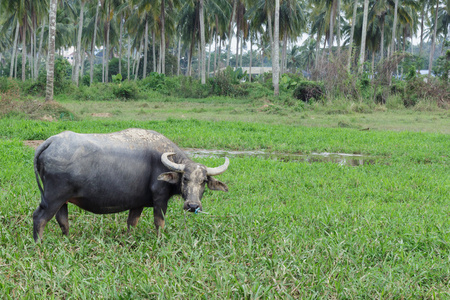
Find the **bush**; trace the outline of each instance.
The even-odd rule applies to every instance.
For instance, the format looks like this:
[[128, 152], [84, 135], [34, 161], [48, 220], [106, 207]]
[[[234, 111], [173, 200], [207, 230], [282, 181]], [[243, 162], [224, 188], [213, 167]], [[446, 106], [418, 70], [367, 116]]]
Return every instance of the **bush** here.
[[138, 82], [140, 88], [146, 90], [161, 91], [165, 89], [165, 81], [166, 77], [164, 74], [160, 74], [156, 72], [152, 72], [148, 74], [146, 78], [139, 81]]
[[10, 90], [13, 85], [13, 81], [7, 77], [0, 77], [0, 93], [5, 93]]
[[293, 97], [297, 99], [301, 100], [305, 102], [315, 101], [319, 100], [323, 98], [325, 89], [323, 83], [311, 81], [303, 81], [298, 84], [293, 93]]
[[214, 77], [209, 79], [208, 82], [210, 86], [211, 90], [211, 93], [218, 96], [230, 96], [234, 93], [234, 89], [230, 79], [225, 72], [218, 72], [218, 74]]
[[417, 77], [412, 80], [408, 81], [405, 91], [404, 99], [404, 103], [405, 107], [413, 106], [420, 101], [426, 99], [430, 101], [435, 101], [438, 106], [446, 108], [450, 106], [450, 88], [448, 84], [442, 80], [433, 77], [429, 78]]
[[204, 98], [210, 95], [210, 87], [207, 85], [201, 85], [200, 80], [196, 80], [191, 77], [183, 77], [181, 80], [181, 86], [179, 91], [179, 95], [180, 97], [189, 98]]
[[112, 91], [113, 89], [113, 93], [117, 98], [127, 100], [133, 100], [137, 99], [139, 94], [139, 90], [137, 84], [133, 81], [124, 81], [124, 82], [117, 84], [113, 84]]
[[112, 89], [111, 85], [107, 84], [97, 83], [93, 83], [92, 85], [88, 86], [83, 86], [79, 87], [77, 91], [75, 93], [75, 97], [80, 100], [81, 100], [90, 101], [88, 100], [105, 101], [112, 100], [116, 98], [112, 90]]
[[223, 72], [219, 72], [215, 77], [209, 79], [208, 81], [209, 87], [210, 85], [211, 94], [219, 96], [235, 96], [233, 97], [247, 96], [249, 93], [248, 89], [248, 85], [241, 85], [241, 80], [242, 80], [248, 77], [247, 72], [243, 72], [241, 67], [234, 71], [231, 67], [227, 67]]
[[298, 83], [305, 80], [304, 76], [301, 74], [286, 73], [281, 75], [280, 83], [280, 87], [284, 88], [286, 90], [294, 89], [297, 87]]
[[81, 81], [81, 85], [84, 86], [90, 86], [90, 75], [89, 75], [85, 74], [87, 75], [82, 76]]

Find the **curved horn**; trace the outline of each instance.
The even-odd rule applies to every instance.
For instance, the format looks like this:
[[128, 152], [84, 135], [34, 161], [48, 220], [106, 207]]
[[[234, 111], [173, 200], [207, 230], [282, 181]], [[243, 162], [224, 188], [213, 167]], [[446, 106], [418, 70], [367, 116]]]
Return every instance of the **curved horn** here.
[[168, 168], [174, 171], [179, 172], [183, 172], [185, 167], [185, 164], [178, 164], [173, 162], [168, 159], [168, 156], [172, 156], [176, 154], [177, 153], [171, 152], [167, 152], [162, 154], [161, 159], [162, 163]]
[[212, 176], [218, 175], [224, 173], [227, 169], [229, 165], [229, 160], [226, 156], [225, 158], [225, 163], [221, 166], [214, 168], [208, 168], [207, 166], [207, 175]]

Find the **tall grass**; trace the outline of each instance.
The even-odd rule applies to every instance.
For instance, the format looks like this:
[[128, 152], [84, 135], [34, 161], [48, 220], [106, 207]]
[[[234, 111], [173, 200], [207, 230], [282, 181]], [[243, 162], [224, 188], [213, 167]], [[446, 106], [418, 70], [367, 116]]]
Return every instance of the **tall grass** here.
[[[50, 122], [13, 120], [0, 120], [0, 293], [5, 298], [141, 299], [194, 298], [236, 299], [249, 298], [450, 298], [450, 264], [448, 258], [450, 247], [450, 198], [449, 135], [424, 133], [361, 131], [353, 129], [311, 128], [294, 126], [170, 119], [166, 121], [82, 121]], [[110, 132], [129, 127], [151, 128], [161, 132], [184, 147], [280, 151], [293, 153], [318, 151], [364, 153], [380, 158], [376, 163], [353, 167], [327, 163], [286, 162], [257, 158], [232, 158], [229, 170], [217, 178], [229, 184], [230, 192], [224, 193], [207, 191], [203, 197], [204, 214], [183, 214], [181, 198], [175, 197], [169, 204], [165, 230], [159, 239], [155, 234], [151, 209], [145, 209], [137, 228], [130, 234], [126, 233], [126, 214], [96, 215], [85, 212], [73, 205], [69, 206], [70, 231], [69, 238], [62, 237], [59, 227], [54, 219], [46, 226], [43, 243], [35, 245], [32, 236], [32, 213], [40, 201], [32, 166], [33, 150], [21, 144], [24, 139], [44, 139], [63, 130], [83, 132]], [[222, 164], [222, 158], [196, 158], [209, 166]]]

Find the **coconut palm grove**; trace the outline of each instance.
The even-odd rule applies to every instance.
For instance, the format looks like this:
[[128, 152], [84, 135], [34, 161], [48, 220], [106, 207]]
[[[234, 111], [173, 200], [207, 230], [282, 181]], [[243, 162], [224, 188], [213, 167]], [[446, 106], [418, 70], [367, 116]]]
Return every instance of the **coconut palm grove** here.
[[[412, 106], [421, 99], [431, 99], [441, 106], [448, 104], [449, 46], [450, 13], [447, 1], [437, 0], [428, 1], [392, 0], [369, 1], [347, 0], [146, 0], [139, 1], [103, 0], [96, 1], [11, 0], [0, 3], [0, 76], [30, 83], [22, 87], [26, 92], [44, 95], [48, 101], [53, 99], [53, 93], [63, 93], [67, 85], [81, 86], [102, 83], [127, 81], [126, 88], [119, 97], [131, 97], [136, 86], [129, 82], [147, 80], [157, 90], [159, 83], [169, 77], [176, 77], [180, 83], [184, 77], [210, 87], [209, 94], [236, 95], [251, 86], [237, 87], [238, 83], [260, 82], [272, 89], [275, 97], [287, 90], [290, 96], [307, 102], [342, 97], [385, 104], [393, 94], [400, 94], [405, 106]], [[199, 97], [205, 94], [193, 91]]]

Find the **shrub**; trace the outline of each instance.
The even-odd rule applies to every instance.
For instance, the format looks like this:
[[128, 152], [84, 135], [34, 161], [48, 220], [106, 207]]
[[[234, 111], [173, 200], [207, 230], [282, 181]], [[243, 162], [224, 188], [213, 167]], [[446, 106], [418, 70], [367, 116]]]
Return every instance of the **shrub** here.
[[81, 85], [84, 86], [90, 86], [90, 75], [89, 75], [85, 74], [87, 75], [82, 76], [81, 81]]
[[84, 100], [87, 101], [91, 100], [102, 101], [106, 101], [115, 99], [116, 97], [113, 93], [111, 85], [108, 84], [94, 83], [92, 85], [88, 86], [81, 86], [75, 93], [75, 97], [80, 100]]
[[448, 84], [442, 80], [433, 77], [429, 78], [417, 77], [412, 80], [408, 81], [405, 91], [404, 99], [404, 103], [405, 107], [413, 106], [418, 102], [425, 99], [436, 102], [438, 106], [443, 107], [448, 107], [450, 104], [450, 88]]
[[234, 88], [231, 82], [231, 80], [229, 76], [224, 72], [220, 72], [214, 77], [209, 79], [208, 82], [210, 86], [211, 90], [211, 93], [218, 96], [230, 96], [234, 94]]
[[156, 72], [152, 72], [148, 74], [146, 78], [139, 81], [138, 82], [139, 85], [141, 89], [147, 90], [160, 91], [165, 89], [165, 81], [166, 77], [164, 74], [160, 74]]
[[305, 102], [316, 101], [323, 98], [325, 89], [323, 83], [311, 81], [303, 81], [298, 84], [293, 93], [293, 97], [297, 99], [301, 100]]
[[287, 90], [294, 89], [297, 87], [298, 83], [305, 80], [304, 76], [300, 74], [286, 73], [281, 75], [280, 83], [280, 87], [281, 87]]
[[114, 95], [118, 98], [126, 100], [134, 100], [138, 98], [139, 92], [137, 85], [134, 81], [125, 81], [123, 82], [118, 84], [114, 84], [112, 88], [113, 92]]
[[179, 91], [179, 95], [180, 97], [189, 98], [204, 98], [210, 95], [210, 89], [208, 85], [201, 85], [200, 80], [196, 80], [191, 77], [183, 77], [181, 81], [181, 86]]
[[11, 89], [14, 85], [13, 80], [8, 78], [9, 77], [0, 77], [0, 93], [5, 93]]

